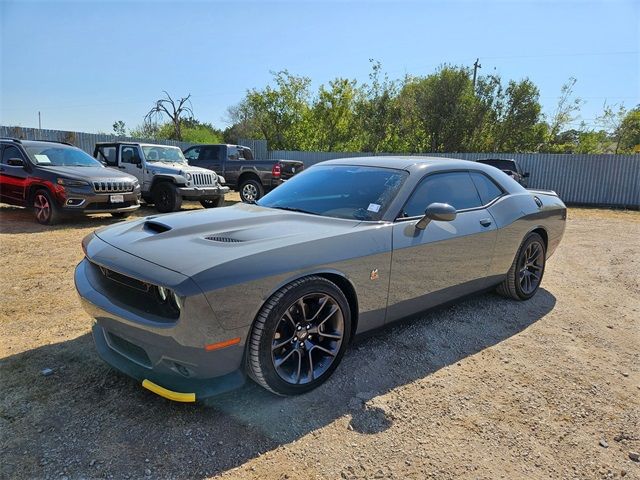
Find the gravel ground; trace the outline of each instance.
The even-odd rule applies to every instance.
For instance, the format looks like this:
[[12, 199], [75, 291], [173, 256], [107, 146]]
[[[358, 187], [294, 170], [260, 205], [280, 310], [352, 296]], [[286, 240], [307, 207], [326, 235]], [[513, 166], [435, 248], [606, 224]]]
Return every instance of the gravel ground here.
[[298, 398], [277, 398], [251, 383], [235, 392], [194, 405], [173, 404], [144, 390], [136, 382], [111, 370], [94, 354], [89, 333], [90, 319], [81, 309], [73, 286], [72, 271], [81, 256], [80, 239], [95, 228], [115, 221], [108, 217], [85, 219], [50, 228], [38, 226], [25, 210], [3, 206], [0, 210], [0, 386], [0, 478], [206, 478], [218, 475], [229, 478], [421, 478], [640, 478], [640, 463], [631, 459], [640, 446], [640, 213], [571, 208], [564, 242], [549, 263], [542, 288], [530, 302], [519, 303], [487, 293], [387, 328], [353, 344], [333, 377], [319, 389]]

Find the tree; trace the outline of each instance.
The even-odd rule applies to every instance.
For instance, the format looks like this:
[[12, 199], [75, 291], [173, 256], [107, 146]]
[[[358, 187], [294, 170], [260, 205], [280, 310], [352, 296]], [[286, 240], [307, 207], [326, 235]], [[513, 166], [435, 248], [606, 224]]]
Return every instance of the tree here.
[[318, 96], [311, 107], [310, 118], [311, 117], [308, 140], [308, 145], [303, 146], [323, 151], [345, 151], [359, 148], [354, 137], [357, 127], [355, 121], [355, 106], [357, 95], [356, 81], [342, 78], [338, 78], [329, 82], [328, 88], [322, 85], [319, 90]]
[[380, 62], [370, 59], [372, 70], [369, 75], [370, 83], [362, 85], [360, 92], [354, 106], [357, 123], [357, 141], [361, 150], [370, 152], [393, 151], [396, 143], [397, 128], [400, 117], [397, 101], [397, 97], [399, 89], [397, 82], [390, 80], [386, 74], [382, 77], [382, 68]]
[[557, 135], [568, 125], [576, 120], [577, 114], [584, 103], [579, 97], [573, 97], [573, 89], [577, 81], [575, 77], [570, 77], [568, 81], [561, 86], [561, 93], [556, 108], [549, 125], [548, 136], [548, 143], [551, 144], [555, 143]]
[[126, 136], [125, 124], [126, 123], [121, 120], [119, 120], [113, 123], [113, 131], [116, 136]]
[[305, 141], [305, 123], [308, 119], [309, 107], [309, 87], [311, 80], [307, 77], [294, 76], [286, 70], [278, 72], [272, 72], [276, 87], [269, 85], [262, 90], [253, 89], [248, 91], [244, 99], [237, 105], [228, 109], [228, 113], [235, 123], [243, 123], [254, 131], [259, 132], [261, 138], [265, 138], [272, 149], [299, 149]]
[[174, 101], [172, 97], [165, 91], [163, 92], [167, 98], [160, 98], [145, 116], [145, 123], [151, 124], [153, 123], [158, 124], [158, 117], [162, 118], [164, 115], [168, 116], [173, 128], [171, 139], [182, 141], [181, 122], [185, 119], [194, 117], [190, 100], [191, 94]]
[[618, 145], [621, 151], [628, 153], [640, 153], [640, 105], [637, 105], [636, 107], [628, 112], [624, 118], [618, 130]]
[[498, 132], [494, 148], [497, 151], [519, 152], [526, 151], [536, 151], [544, 141], [544, 131], [539, 122], [541, 113], [541, 106], [539, 102], [539, 90], [528, 78], [518, 82], [510, 80], [506, 90], [504, 115], [499, 120]]
[[635, 146], [640, 144], [640, 105], [629, 111], [622, 105], [614, 105], [610, 106], [605, 103], [603, 107], [603, 113], [596, 118], [596, 122], [608, 132], [613, 142], [614, 148], [614, 153], [619, 153], [620, 151], [631, 152]]

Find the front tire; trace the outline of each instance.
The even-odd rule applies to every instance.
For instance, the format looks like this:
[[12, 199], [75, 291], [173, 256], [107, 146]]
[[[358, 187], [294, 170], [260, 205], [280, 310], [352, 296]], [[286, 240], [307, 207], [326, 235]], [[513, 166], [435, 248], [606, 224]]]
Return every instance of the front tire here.
[[239, 191], [240, 195], [242, 201], [246, 203], [253, 203], [264, 195], [264, 189], [262, 184], [257, 180], [252, 178], [248, 178], [250, 179], [243, 180], [239, 187]]
[[345, 295], [334, 283], [322, 277], [310, 276], [295, 281], [281, 288], [266, 302], [258, 315], [249, 337], [247, 357], [247, 368], [249, 376], [264, 388], [279, 395], [292, 395], [304, 393], [317, 387], [329, 378], [340, 362], [346, 349], [351, 331], [351, 312]]
[[505, 280], [498, 286], [497, 291], [501, 295], [512, 298], [516, 300], [527, 300], [534, 296], [540, 286], [544, 272], [546, 261], [546, 250], [544, 241], [540, 235], [536, 233], [531, 233], [525, 239], [521, 245], [511, 266]]
[[152, 193], [153, 202], [158, 212], [162, 213], [173, 212], [180, 209], [182, 201], [182, 197], [178, 194], [176, 186], [172, 183], [167, 182], [163, 182], [158, 184], [153, 188]]
[[221, 195], [217, 197], [216, 198], [203, 200], [200, 201], [201, 205], [205, 208], [215, 208], [224, 206], [225, 202], [225, 198], [224, 195]]
[[115, 218], [122, 219], [126, 218], [130, 216], [130, 212], [110, 212], [111, 216]]
[[41, 225], [52, 225], [58, 222], [60, 218], [60, 213], [58, 207], [53, 199], [52, 195], [46, 189], [40, 189], [35, 192], [32, 201], [32, 205], [36, 219]]

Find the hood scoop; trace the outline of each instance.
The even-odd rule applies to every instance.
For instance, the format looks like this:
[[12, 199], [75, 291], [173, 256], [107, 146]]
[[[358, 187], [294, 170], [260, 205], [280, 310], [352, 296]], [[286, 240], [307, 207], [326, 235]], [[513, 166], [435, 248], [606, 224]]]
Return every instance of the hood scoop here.
[[207, 236], [206, 239], [212, 241], [222, 243], [240, 243], [244, 241], [236, 238], [227, 237], [223, 236]]
[[163, 223], [153, 220], [155, 221], [148, 221], [144, 222], [143, 228], [148, 231], [154, 233], [162, 233], [168, 231], [172, 229], [172, 227]]

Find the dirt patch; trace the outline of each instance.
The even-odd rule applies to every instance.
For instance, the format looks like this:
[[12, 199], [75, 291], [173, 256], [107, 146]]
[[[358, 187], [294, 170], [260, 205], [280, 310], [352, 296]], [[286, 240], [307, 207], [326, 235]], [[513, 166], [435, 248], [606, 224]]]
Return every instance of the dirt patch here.
[[297, 398], [278, 398], [250, 383], [236, 392], [196, 405], [176, 405], [155, 396], [102, 363], [92, 349], [89, 318], [81, 309], [73, 285], [73, 269], [82, 256], [79, 240], [97, 227], [116, 222], [109, 217], [76, 220], [51, 228], [38, 226], [25, 210], [0, 207], [0, 383], [3, 393], [0, 405], [0, 478], [202, 478], [219, 475], [235, 478], [614, 478], [640, 478], [640, 465], [628, 456], [640, 450], [640, 213], [571, 208], [565, 240], [549, 264], [541, 290], [531, 301], [519, 303], [487, 293], [381, 331], [354, 344], [333, 377], [319, 389]]

